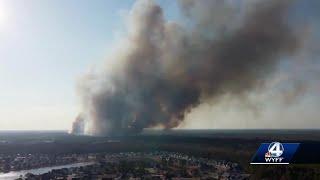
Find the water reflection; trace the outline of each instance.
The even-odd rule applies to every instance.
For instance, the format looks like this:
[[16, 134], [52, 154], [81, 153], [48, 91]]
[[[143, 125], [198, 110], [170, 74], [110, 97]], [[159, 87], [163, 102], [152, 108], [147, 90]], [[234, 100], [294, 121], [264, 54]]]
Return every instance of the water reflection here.
[[3, 180], [9, 180], [16, 179], [27, 174], [27, 173], [31, 173], [36, 175], [43, 174], [55, 169], [70, 168], [74, 167], [78, 167], [90, 165], [95, 164], [92, 162], [88, 162], [84, 163], [77, 163], [66, 165], [56, 166], [40, 168], [27, 170], [16, 171], [12, 171], [8, 173], [0, 173], [0, 179]]

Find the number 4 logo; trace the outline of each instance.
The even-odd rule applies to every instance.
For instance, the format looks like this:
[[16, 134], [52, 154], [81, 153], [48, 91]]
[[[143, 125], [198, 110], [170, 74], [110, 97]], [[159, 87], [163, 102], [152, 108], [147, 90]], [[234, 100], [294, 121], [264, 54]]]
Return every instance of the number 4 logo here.
[[269, 145], [268, 150], [269, 154], [270, 153], [272, 157], [280, 157], [283, 153], [284, 149], [282, 144], [278, 142], [273, 142]]

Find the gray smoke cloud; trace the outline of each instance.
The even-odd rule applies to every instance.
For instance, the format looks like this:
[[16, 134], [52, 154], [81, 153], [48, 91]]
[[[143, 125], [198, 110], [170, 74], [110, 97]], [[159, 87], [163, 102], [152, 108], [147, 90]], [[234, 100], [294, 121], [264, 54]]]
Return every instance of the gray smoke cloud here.
[[79, 135], [84, 134], [85, 128], [84, 130], [85, 126], [85, 122], [84, 118], [82, 114], [79, 114], [76, 119], [73, 123], [72, 125], [72, 129], [71, 133], [74, 134], [75, 134]]
[[172, 128], [177, 127], [191, 110], [208, 101], [213, 102], [223, 95], [241, 96], [253, 90], [263, 86], [265, 79], [273, 72], [281, 57], [291, 55], [299, 49], [300, 39], [292, 27], [287, 24], [288, 9], [294, 1], [279, 1], [247, 2], [243, 5], [236, 4], [232, 1], [196, 1], [184, 0], [179, 2], [182, 12], [185, 16], [187, 23], [166, 21], [161, 7], [152, 1], [138, 1], [129, 14], [128, 34], [125, 39], [123, 48], [114, 54], [115, 64], [108, 66], [105, 71], [89, 73], [80, 82], [80, 94], [82, 98], [83, 108], [90, 126], [90, 133], [98, 135], [113, 135], [139, 132], [144, 128], [160, 126], [166, 128]]

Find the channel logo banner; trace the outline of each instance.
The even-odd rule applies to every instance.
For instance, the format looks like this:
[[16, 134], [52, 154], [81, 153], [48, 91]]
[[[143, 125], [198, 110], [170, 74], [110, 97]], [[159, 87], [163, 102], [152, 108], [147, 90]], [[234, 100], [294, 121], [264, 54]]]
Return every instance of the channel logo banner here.
[[255, 155], [254, 155], [250, 164], [289, 164], [291, 161], [296, 152], [300, 145], [300, 143], [287, 143], [274, 142], [270, 143], [262, 143], [258, 149]]

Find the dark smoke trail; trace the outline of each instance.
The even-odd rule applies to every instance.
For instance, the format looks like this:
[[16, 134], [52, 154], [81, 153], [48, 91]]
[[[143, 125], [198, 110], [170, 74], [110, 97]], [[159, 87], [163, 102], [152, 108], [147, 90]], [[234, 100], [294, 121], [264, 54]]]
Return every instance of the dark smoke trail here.
[[[161, 7], [150, 1], [140, 1], [134, 7], [130, 15], [130, 23], [126, 49], [122, 51], [117, 60], [119, 65], [107, 72], [99, 74], [91, 74], [81, 82], [84, 112], [88, 115], [92, 134], [120, 134], [130, 132], [138, 132], [147, 127], [162, 126], [166, 128], [175, 128], [181, 123], [188, 112], [202, 103], [219, 97], [226, 94], [241, 95], [263, 84], [263, 80], [271, 73], [282, 55], [287, 55], [296, 51], [299, 44], [299, 39], [287, 24], [287, 11], [292, 1], [265, 1], [244, 12], [242, 18], [236, 18], [239, 13], [229, 5], [222, 3], [224, 8], [230, 7], [230, 11], [211, 12], [200, 8], [204, 7], [219, 6], [218, 1], [207, 2], [203, 1], [181, 1], [182, 7], [189, 20], [194, 21], [194, 27], [185, 28], [179, 24], [165, 21]], [[217, 16], [225, 17], [225, 12], [232, 18], [221, 19]], [[215, 24], [210, 18], [219, 22]], [[219, 7], [212, 7], [212, 9], [219, 9]], [[229, 23], [232, 19], [238, 19], [233, 21]]]

